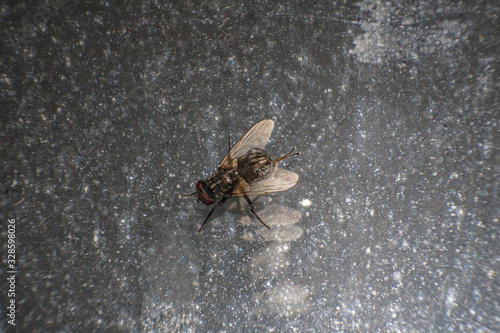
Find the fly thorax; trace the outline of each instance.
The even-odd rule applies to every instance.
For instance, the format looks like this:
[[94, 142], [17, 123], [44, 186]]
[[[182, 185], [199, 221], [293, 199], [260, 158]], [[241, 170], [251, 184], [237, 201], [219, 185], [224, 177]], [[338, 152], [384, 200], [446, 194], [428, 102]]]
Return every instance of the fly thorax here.
[[237, 177], [236, 171], [232, 170], [228, 171], [224, 170], [220, 170], [213, 175], [207, 182], [209, 185], [210, 191], [212, 191], [217, 198], [221, 198], [230, 192], [232, 188], [232, 184]]

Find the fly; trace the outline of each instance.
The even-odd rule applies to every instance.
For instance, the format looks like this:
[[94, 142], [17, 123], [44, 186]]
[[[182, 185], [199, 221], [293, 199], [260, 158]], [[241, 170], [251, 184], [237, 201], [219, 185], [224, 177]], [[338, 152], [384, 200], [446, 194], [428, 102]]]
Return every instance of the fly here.
[[256, 217], [266, 228], [271, 229], [254, 211], [254, 206], [249, 197], [267, 193], [283, 191], [292, 187], [297, 183], [299, 176], [295, 173], [277, 167], [277, 163], [287, 158], [302, 154], [294, 148], [287, 154], [274, 160], [269, 157], [264, 149], [272, 132], [274, 125], [274, 120], [265, 119], [255, 124], [232, 148], [229, 139], [229, 150], [218, 167], [217, 171], [206, 180], [199, 180], [196, 185], [196, 192], [181, 197], [197, 196], [197, 200], [208, 206], [215, 204], [196, 233], [201, 231], [216, 208], [220, 207], [229, 197], [244, 197]]

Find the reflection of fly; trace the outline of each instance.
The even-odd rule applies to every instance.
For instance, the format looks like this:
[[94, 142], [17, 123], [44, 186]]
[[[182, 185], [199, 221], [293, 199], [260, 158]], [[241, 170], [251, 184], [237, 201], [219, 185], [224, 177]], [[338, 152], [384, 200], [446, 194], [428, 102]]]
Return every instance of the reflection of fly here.
[[271, 159], [263, 149], [268, 141], [274, 126], [274, 121], [266, 119], [261, 121], [255, 125], [232, 147], [225, 156], [219, 166], [217, 172], [207, 179], [198, 181], [196, 185], [196, 192], [188, 195], [180, 196], [185, 197], [197, 195], [197, 200], [207, 205], [211, 205], [220, 200], [212, 209], [197, 232], [202, 229], [215, 209], [220, 206], [230, 197], [244, 197], [250, 206], [252, 212], [263, 225], [270, 229], [254, 211], [254, 206], [248, 196], [252, 196], [286, 190], [294, 186], [298, 180], [299, 176], [292, 172], [275, 167], [277, 163], [289, 157], [302, 154], [296, 151], [296, 147], [289, 153], [275, 160]]

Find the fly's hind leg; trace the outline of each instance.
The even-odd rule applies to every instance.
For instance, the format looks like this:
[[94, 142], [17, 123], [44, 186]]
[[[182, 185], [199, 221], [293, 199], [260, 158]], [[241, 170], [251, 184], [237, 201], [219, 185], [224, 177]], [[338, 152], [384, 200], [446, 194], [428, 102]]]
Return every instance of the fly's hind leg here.
[[287, 154], [277, 159], [272, 161], [274, 167], [278, 162], [279, 162], [283, 160], [293, 156], [299, 155], [303, 154], [300, 152], [296, 152], [296, 147], [293, 147], [292, 151], [291, 151]]
[[247, 202], [250, 206], [251, 207], [251, 211], [264, 226], [270, 230], [271, 228], [265, 223], [262, 220], [255, 212], [254, 210], [254, 206], [252, 202], [250, 201], [249, 197], [245, 195], [244, 197]]

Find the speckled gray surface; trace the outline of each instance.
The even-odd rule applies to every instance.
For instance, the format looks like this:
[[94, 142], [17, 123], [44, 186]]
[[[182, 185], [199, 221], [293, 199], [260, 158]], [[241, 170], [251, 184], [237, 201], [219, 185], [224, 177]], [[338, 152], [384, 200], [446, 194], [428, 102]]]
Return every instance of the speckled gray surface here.
[[[88, 3], [49, 0], [45, 6], [10, 2], [0, 4], [1, 48], [2, 239], [7, 239], [7, 218], [17, 219], [17, 328], [19, 332], [137, 332], [273, 331], [282, 332], [368, 331], [373, 332], [500, 331], [498, 117], [499, 7], [495, 1], [441, 1], [426, 5], [408, 1], [362, 1], [355, 4], [316, 2], [187, 2], [177, 5], [151, 1], [138, 5], [117, 5], [110, 2]], [[194, 233], [208, 212], [208, 207], [177, 195], [191, 193], [195, 182], [210, 175], [227, 150], [226, 134], [238, 138], [256, 122], [269, 117], [277, 123], [268, 147], [275, 158], [295, 145], [305, 154], [285, 162], [284, 167], [302, 176], [293, 189], [254, 200], [259, 212], [276, 227], [266, 237], [245, 206], [233, 199], [220, 209], [200, 235]], [[6, 245], [2, 246], [2, 282], [6, 274]], [[0, 331], [14, 328], [1, 320]], [[7, 298], [2, 284], [2, 305]]]

